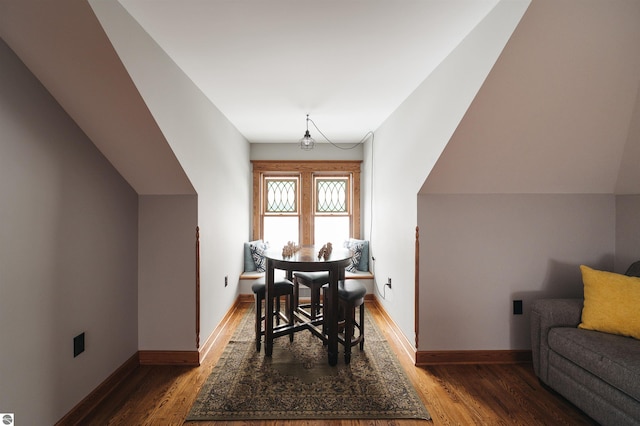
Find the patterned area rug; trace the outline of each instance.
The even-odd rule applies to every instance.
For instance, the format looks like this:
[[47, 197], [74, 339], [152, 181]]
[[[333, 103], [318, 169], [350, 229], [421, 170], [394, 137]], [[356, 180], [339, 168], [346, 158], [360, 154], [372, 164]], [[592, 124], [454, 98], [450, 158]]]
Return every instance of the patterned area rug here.
[[341, 419], [430, 419], [430, 415], [406, 376], [395, 355], [375, 324], [367, 313], [365, 320], [365, 349], [361, 352], [357, 346], [352, 348], [351, 364], [345, 366], [342, 345], [337, 367], [328, 366], [326, 349], [320, 340], [307, 331], [298, 332], [292, 344], [286, 336], [276, 338], [272, 357], [264, 357], [264, 344], [261, 353], [256, 353], [254, 338], [254, 311], [250, 309], [241, 322], [219, 361], [203, 386], [186, 420], [208, 420]]

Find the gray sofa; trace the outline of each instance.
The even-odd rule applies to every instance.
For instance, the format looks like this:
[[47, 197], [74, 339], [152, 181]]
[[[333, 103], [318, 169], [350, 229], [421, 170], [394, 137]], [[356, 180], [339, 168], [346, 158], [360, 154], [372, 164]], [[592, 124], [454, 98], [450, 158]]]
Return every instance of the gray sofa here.
[[583, 299], [544, 299], [534, 301], [532, 305], [531, 321], [533, 366], [536, 374], [542, 382], [563, 396], [592, 418], [603, 425], [640, 425], [640, 340], [628, 337], [577, 328], [581, 320]]

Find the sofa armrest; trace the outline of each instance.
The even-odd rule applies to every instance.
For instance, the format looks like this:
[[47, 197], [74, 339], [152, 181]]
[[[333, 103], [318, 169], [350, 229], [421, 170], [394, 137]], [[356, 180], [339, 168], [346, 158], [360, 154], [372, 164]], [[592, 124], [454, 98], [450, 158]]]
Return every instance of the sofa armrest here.
[[542, 299], [536, 300], [532, 303], [531, 317], [531, 330], [533, 367], [536, 374], [544, 383], [548, 383], [548, 356], [549, 352], [548, 339], [548, 334], [551, 328], [556, 327], [577, 327], [581, 320], [583, 304], [583, 299]]

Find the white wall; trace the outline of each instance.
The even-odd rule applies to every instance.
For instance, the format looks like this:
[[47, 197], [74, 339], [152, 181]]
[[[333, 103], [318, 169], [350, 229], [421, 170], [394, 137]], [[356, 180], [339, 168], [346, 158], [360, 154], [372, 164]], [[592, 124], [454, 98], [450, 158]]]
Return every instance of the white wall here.
[[[201, 343], [209, 336], [235, 300], [238, 290], [238, 278], [243, 269], [243, 256], [242, 243], [248, 239], [250, 224], [250, 202], [251, 178], [249, 156], [249, 144], [222, 114], [191, 82], [118, 2], [91, 1], [91, 5], [124, 64], [197, 193], [197, 223], [200, 228], [201, 265], [200, 316]], [[174, 285], [160, 289], [152, 283], [140, 283], [145, 287], [154, 289], [156, 315], [172, 298], [178, 287], [193, 296], [195, 305], [195, 280], [186, 285], [194, 276], [186, 271], [182, 279], [176, 277]], [[173, 312], [184, 327], [173, 332], [189, 337], [194, 333], [190, 323], [193, 310]], [[153, 337], [156, 346], [173, 342], [172, 338], [167, 334]], [[179, 229], [191, 239], [194, 231], [187, 226]], [[195, 269], [195, 252], [191, 252], [192, 265]], [[225, 275], [231, 284], [224, 288]]]
[[[530, 349], [529, 318], [530, 302], [536, 298], [553, 297], [581, 297], [583, 289], [579, 265], [585, 264], [598, 269], [612, 270], [614, 265], [616, 214], [613, 195], [509, 194], [481, 195], [424, 195], [419, 197], [419, 217], [421, 233], [420, 350], [483, 350]], [[513, 316], [512, 300], [523, 300], [524, 315]]]
[[190, 195], [165, 196], [141, 195], [139, 201], [138, 326], [138, 350], [193, 350], [196, 343], [195, 265], [194, 260], [197, 219], [197, 197]]
[[387, 278], [392, 278], [392, 290], [387, 289], [382, 303], [410, 341], [414, 340], [414, 264], [415, 228], [417, 224], [417, 195], [425, 180], [483, 82], [530, 2], [500, 2], [470, 34], [396, 111], [377, 129], [374, 142], [367, 142], [364, 155], [365, 163], [363, 181], [366, 185], [364, 206], [373, 204], [373, 211], [365, 213], [364, 234], [371, 242], [372, 255], [377, 259], [372, 263], [378, 288], [382, 289]]
[[[0, 40], [0, 215], [0, 391], [0, 411], [14, 413], [16, 424], [33, 425], [53, 424], [137, 351], [137, 195], [5, 44]], [[86, 351], [73, 358], [73, 336], [86, 332]]]
[[[363, 159], [364, 144], [340, 144], [336, 147], [328, 143], [316, 143], [314, 150], [301, 150], [298, 144], [284, 143], [252, 143], [250, 146], [250, 160], [266, 160], [289, 161], [295, 160], [306, 161], [316, 161], [341, 160], [358, 161]], [[323, 127], [318, 123], [320, 128]]]

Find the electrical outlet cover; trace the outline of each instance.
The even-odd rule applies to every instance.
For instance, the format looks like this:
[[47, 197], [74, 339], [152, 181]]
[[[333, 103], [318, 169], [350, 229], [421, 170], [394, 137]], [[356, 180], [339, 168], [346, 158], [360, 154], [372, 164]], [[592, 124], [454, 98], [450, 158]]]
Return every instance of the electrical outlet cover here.
[[85, 334], [84, 332], [78, 335], [79, 336], [74, 337], [73, 342], [74, 357], [76, 357], [83, 352], [84, 352], [85, 348]]
[[513, 314], [516, 315], [522, 315], [523, 313], [523, 304], [522, 300], [514, 300], [513, 303]]

